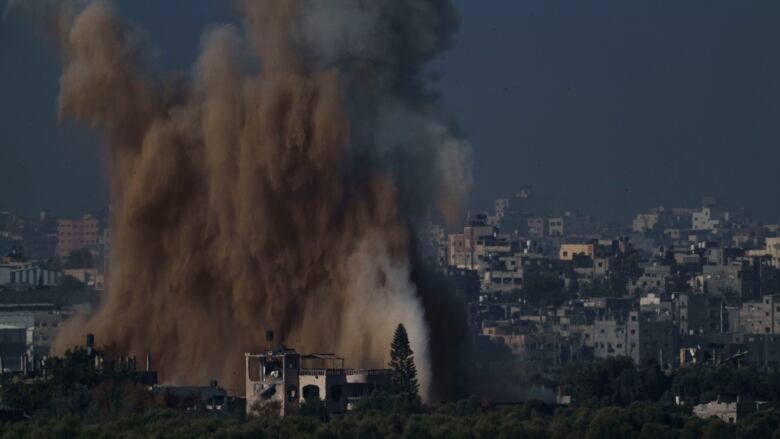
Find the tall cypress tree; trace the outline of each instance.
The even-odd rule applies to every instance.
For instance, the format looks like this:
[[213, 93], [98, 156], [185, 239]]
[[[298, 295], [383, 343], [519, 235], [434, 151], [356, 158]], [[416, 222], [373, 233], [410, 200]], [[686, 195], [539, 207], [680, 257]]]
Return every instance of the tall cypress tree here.
[[390, 374], [392, 390], [396, 393], [405, 394], [411, 397], [415, 397], [418, 395], [419, 387], [413, 355], [405, 327], [400, 323], [395, 332], [391, 348], [389, 366], [391, 370]]

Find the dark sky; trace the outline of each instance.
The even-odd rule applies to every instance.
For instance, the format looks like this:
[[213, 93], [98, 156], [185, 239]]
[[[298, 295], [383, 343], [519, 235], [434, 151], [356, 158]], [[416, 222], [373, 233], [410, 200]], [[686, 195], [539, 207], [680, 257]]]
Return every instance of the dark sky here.
[[[777, 219], [780, 210], [780, 1], [693, 1], [490, 1], [458, 0], [463, 24], [455, 47], [430, 67], [440, 75], [444, 100], [474, 145], [474, 188], [470, 204], [483, 206], [525, 184], [532, 184], [539, 193], [563, 197], [571, 205], [593, 214], [615, 218], [656, 205], [695, 205], [702, 195], [716, 195], [723, 204], [747, 208], [763, 218]], [[0, 23], [0, 202], [29, 213], [45, 207], [69, 215], [103, 206], [105, 193], [97, 139], [82, 127], [56, 124], [57, 53], [18, 17], [9, 16]], [[221, 0], [119, 0], [124, 15], [144, 29], [159, 50], [158, 59], [163, 68], [187, 71], [198, 52], [201, 33], [211, 24], [234, 20], [229, 2]]]

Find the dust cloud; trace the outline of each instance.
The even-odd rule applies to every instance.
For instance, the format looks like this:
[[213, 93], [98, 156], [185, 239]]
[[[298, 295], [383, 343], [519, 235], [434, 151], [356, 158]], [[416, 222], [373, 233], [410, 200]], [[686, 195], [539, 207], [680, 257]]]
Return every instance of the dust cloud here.
[[139, 357], [150, 353], [163, 380], [173, 383], [201, 383], [216, 377], [233, 393], [243, 392], [244, 353], [262, 350], [266, 328], [273, 328], [279, 342], [305, 352], [337, 352], [355, 366], [385, 367], [394, 328], [402, 322], [410, 334], [424, 396], [431, 399], [449, 392], [465, 332], [463, 310], [440, 286], [426, 282], [417, 252], [414, 226], [432, 215], [453, 221], [470, 183], [470, 146], [454, 131], [424, 70], [425, 64], [450, 45], [459, 21], [449, 0], [420, 0], [244, 1], [238, 4], [244, 27], [217, 26], [204, 36], [200, 58], [187, 78], [155, 75], [144, 34], [123, 20], [110, 2], [16, 2], [17, 6], [46, 3], [60, 44], [63, 66], [60, 82], [59, 115], [87, 123], [103, 137], [111, 199], [111, 265], [107, 291], [98, 311], [86, 321], [76, 321], [62, 330], [55, 344], [60, 351], [80, 342], [85, 332]]

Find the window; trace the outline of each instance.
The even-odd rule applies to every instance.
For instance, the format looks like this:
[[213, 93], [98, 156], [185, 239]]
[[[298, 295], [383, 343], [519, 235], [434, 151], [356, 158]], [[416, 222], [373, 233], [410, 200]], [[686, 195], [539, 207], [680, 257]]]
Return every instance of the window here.
[[276, 361], [267, 361], [263, 366], [263, 375], [273, 378], [277, 378], [281, 375], [280, 372], [281, 364]]
[[302, 395], [304, 399], [316, 398], [318, 399], [320, 398], [319, 393], [319, 387], [315, 385], [307, 385], [303, 387], [302, 391]]
[[290, 402], [295, 402], [295, 401], [297, 397], [297, 389], [295, 385], [288, 385], [287, 390], [287, 401]]

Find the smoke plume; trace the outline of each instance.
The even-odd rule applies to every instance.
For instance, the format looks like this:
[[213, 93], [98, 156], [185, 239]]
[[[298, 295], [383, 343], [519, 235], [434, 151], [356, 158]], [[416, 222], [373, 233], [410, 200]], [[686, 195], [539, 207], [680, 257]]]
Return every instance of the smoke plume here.
[[337, 351], [357, 366], [383, 367], [388, 361], [389, 345], [396, 325], [403, 322], [409, 333], [425, 397], [439, 397], [451, 390], [460, 341], [465, 338], [463, 309], [438, 285], [428, 282], [416, 255], [414, 225], [432, 214], [453, 220], [469, 182], [469, 146], [453, 130], [422, 71], [425, 63], [449, 46], [458, 21], [449, 0], [303, 0], [245, 1], [239, 5], [245, 24], [241, 31], [231, 26], [217, 27], [203, 37], [202, 51], [190, 79], [161, 78], [151, 73], [144, 36], [118, 16], [111, 2], [59, 2], [55, 21], [63, 56], [58, 113], [87, 123], [104, 136], [112, 206], [111, 221], [112, 254], [109, 286], [98, 312], [85, 322], [74, 322], [56, 341], [60, 349], [74, 345], [84, 333], [95, 332], [100, 340], [140, 356], [150, 352], [162, 377], [169, 382], [196, 383], [217, 377], [235, 392], [243, 391], [243, 353], [262, 350], [266, 328], [273, 328], [280, 341], [301, 351]]

